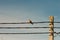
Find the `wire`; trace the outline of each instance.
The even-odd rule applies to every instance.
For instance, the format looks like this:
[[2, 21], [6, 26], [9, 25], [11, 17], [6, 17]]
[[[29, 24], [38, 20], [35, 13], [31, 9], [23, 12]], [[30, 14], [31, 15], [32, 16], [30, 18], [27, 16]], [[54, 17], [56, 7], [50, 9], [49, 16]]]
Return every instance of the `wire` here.
[[[15, 23], [11, 22], [13, 23], [0, 23], [1, 24], [32, 24], [29, 22], [25, 22]], [[45, 21], [41, 22], [32, 22], [33, 24], [42, 23], [51, 23], [48, 21]], [[55, 23], [60, 23], [60, 22], [52, 22]]]
[[0, 27], [0, 29], [32, 29], [43, 28], [50, 28], [48, 27]]
[[[25, 22], [15, 23], [11, 22], [13, 23], [0, 23], [1, 24], [32, 24], [29, 22]], [[33, 24], [42, 23], [49, 23], [45, 21], [43, 22], [32, 22]]]
[[[32, 32], [30, 33], [0, 33], [1, 34], [49, 34], [51, 32]], [[58, 34], [55, 32], [54, 32], [54, 33]]]
[[0, 33], [1, 34], [48, 34], [50, 32], [32, 32], [30, 33]]
[[60, 32], [56, 32], [56, 34], [60, 34]]
[[[51, 28], [49, 27], [0, 27], [0, 29], [32, 29], [43, 28]], [[60, 28], [60, 27], [53, 27], [56, 28]]]

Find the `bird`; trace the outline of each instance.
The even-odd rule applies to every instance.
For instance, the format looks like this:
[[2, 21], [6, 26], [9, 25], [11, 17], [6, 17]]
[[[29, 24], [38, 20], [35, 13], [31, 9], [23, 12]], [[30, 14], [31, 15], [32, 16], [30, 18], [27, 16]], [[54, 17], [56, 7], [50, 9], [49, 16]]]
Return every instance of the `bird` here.
[[33, 23], [29, 18], [28, 22], [31, 24], [33, 24]]

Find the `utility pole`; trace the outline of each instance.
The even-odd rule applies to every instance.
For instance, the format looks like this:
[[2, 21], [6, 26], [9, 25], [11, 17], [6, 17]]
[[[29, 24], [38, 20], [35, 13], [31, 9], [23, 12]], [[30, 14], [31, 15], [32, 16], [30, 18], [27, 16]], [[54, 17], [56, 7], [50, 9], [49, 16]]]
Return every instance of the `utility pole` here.
[[54, 16], [49, 16], [49, 22], [50, 20], [49, 27], [50, 27], [49, 30], [49, 40], [54, 40]]

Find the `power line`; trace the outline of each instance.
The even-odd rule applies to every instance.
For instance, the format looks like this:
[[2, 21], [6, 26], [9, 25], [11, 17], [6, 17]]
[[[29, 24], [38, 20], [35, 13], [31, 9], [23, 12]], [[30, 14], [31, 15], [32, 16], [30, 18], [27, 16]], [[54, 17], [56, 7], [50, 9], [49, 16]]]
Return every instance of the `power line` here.
[[[13, 23], [0, 23], [1, 24], [32, 24], [29, 22], [23, 22], [15, 23], [11, 22]], [[33, 24], [42, 23], [50, 23], [45, 21], [43, 22], [32, 22]]]
[[[30, 33], [0, 33], [1, 34], [49, 34], [49, 32], [32, 32]], [[56, 33], [55, 31], [54, 33]]]
[[[51, 32], [28, 32], [26, 33], [0, 33], [1, 34], [49, 34]], [[54, 32], [52, 33], [59, 34], [60, 34], [60, 32]]]
[[[29, 22], [21, 22], [17, 23], [19, 22], [13, 23], [14, 22], [10, 23], [0, 23], [1, 24], [32, 24]], [[51, 23], [48, 21], [45, 21], [41, 22], [32, 22], [33, 24], [42, 23]], [[52, 22], [55, 23], [60, 23], [60, 22]]]
[[50, 28], [48, 27], [0, 27], [0, 29], [32, 29], [43, 28]]
[[49, 34], [49, 40], [54, 40], [54, 34], [60, 34], [60, 32], [56, 32], [55, 33], [54, 28], [60, 28], [60, 27], [54, 27], [54, 23], [60, 23], [60, 22], [58, 22], [54, 21], [54, 17], [52, 16], [50, 16], [49, 19], [49, 21], [36, 22], [32, 22], [30, 19], [29, 22], [18, 22], [12, 23], [14, 22], [8, 23], [0, 23], [1, 24], [32, 24], [45, 23], [49, 23], [49, 27], [0, 27], [0, 29], [31, 29], [44, 28], [49, 28], [49, 32], [29, 32], [25, 33], [27, 32], [23, 33], [9, 33], [11, 32], [7, 33], [6, 32], [4, 33], [0, 33], [1, 34]]
[[[49, 27], [0, 27], [0, 29], [32, 29], [43, 28], [51, 28]], [[56, 28], [60, 28], [60, 27], [53, 27]]]
[[[28, 32], [26, 33], [0, 33], [1, 34], [49, 34], [51, 32]], [[59, 34], [60, 34], [60, 32], [54, 32], [52, 33]]]

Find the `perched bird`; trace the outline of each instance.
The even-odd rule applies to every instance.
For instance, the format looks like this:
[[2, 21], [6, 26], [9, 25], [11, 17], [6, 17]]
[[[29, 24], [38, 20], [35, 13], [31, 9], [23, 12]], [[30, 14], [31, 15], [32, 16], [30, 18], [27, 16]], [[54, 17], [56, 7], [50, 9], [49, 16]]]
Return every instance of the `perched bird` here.
[[29, 20], [29, 23], [33, 24], [33, 23], [29, 18], [28, 22]]

